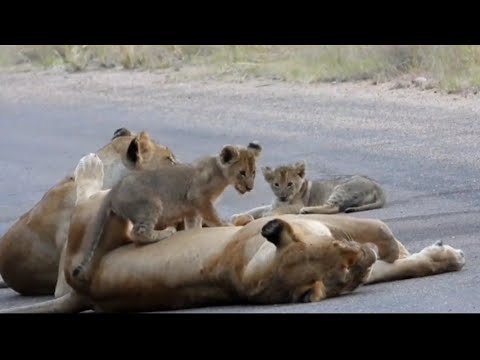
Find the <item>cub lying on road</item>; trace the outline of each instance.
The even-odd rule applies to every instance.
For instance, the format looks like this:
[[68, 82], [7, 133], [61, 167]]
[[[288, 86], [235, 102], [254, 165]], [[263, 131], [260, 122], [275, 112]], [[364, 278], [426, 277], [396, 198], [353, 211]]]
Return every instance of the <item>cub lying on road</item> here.
[[332, 214], [342, 212], [348, 212], [361, 211], [383, 207], [386, 199], [384, 191], [378, 183], [364, 176], [357, 175], [330, 180], [318, 181], [306, 179], [306, 161], [301, 161], [291, 165], [286, 165], [275, 168], [263, 167], [262, 171], [265, 179], [270, 186], [275, 196], [273, 204], [254, 208], [244, 213], [232, 215], [232, 222], [239, 225], [247, 221], [274, 214]]

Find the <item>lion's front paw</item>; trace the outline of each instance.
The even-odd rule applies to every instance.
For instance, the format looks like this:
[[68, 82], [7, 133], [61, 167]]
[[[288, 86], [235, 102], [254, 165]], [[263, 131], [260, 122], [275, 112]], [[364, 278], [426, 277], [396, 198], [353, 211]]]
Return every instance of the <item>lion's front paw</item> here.
[[427, 247], [419, 253], [428, 257], [442, 269], [444, 270], [453, 271], [462, 269], [466, 262], [465, 255], [463, 251], [459, 249], [456, 249], [448, 245], [444, 245], [442, 241], [437, 241], [432, 245]]

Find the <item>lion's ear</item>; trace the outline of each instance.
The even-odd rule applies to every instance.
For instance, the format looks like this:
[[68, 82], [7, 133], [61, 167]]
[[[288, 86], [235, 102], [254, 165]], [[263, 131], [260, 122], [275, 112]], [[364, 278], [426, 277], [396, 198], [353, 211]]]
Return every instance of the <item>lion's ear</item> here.
[[286, 222], [282, 220], [277, 218], [270, 221], [263, 226], [261, 232], [262, 236], [266, 238], [270, 242], [274, 244], [277, 248], [285, 246], [294, 242], [297, 242], [298, 240], [293, 231], [292, 227]]
[[150, 159], [154, 151], [154, 144], [147, 132], [142, 132], [134, 138], [131, 142], [127, 150], [126, 157], [126, 165], [131, 168], [141, 168], [142, 164]]
[[140, 158], [140, 154], [139, 143], [137, 136], [131, 142], [129, 146], [128, 147], [126, 155], [126, 159], [133, 164], [137, 164]]
[[129, 130], [126, 128], [120, 128], [115, 131], [111, 140], [113, 140], [119, 137], [126, 136], [130, 136], [134, 134]]

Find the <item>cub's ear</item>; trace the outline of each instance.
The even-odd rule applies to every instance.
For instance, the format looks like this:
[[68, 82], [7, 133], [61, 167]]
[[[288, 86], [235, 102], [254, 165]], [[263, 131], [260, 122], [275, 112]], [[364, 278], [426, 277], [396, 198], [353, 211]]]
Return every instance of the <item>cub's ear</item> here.
[[306, 162], [305, 160], [301, 160], [301, 161], [295, 163], [294, 166], [296, 173], [302, 178], [304, 178], [306, 173]]
[[219, 156], [221, 163], [225, 165], [235, 163], [239, 158], [240, 154], [238, 150], [235, 146], [231, 145], [225, 145], [221, 151]]
[[129, 130], [126, 128], [120, 128], [115, 131], [111, 140], [113, 140], [119, 137], [126, 136], [130, 136], [134, 134]]
[[154, 144], [148, 133], [142, 132], [134, 138], [131, 142], [127, 150], [126, 157], [126, 163], [127, 167], [132, 168], [137, 168], [141, 167], [142, 163], [150, 159], [154, 151]]
[[265, 167], [261, 167], [261, 170], [266, 181], [270, 184], [273, 179], [273, 174], [274, 170], [268, 166], [263, 166]]
[[285, 246], [291, 243], [300, 241], [296, 237], [291, 226], [286, 222], [280, 219], [273, 219], [267, 223], [263, 226], [261, 232], [262, 236], [266, 238], [270, 242], [274, 244], [277, 248]]
[[247, 149], [254, 154], [254, 156], [258, 158], [261, 155], [262, 151], [262, 147], [257, 141], [253, 141], [248, 144]]

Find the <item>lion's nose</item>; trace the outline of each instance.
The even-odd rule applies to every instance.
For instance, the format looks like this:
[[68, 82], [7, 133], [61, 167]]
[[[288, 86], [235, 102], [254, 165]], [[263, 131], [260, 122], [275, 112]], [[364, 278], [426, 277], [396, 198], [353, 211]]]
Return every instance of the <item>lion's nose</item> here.
[[281, 202], [282, 201], [286, 201], [287, 199], [287, 197], [283, 196], [284, 197], [280, 197]]
[[245, 186], [247, 191], [250, 191], [254, 188], [251, 186], [247, 185]]

